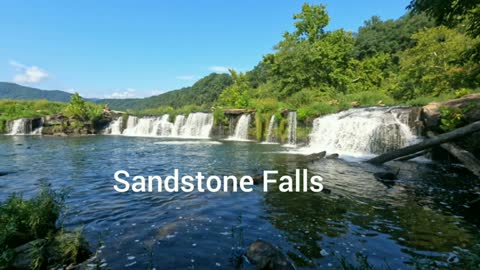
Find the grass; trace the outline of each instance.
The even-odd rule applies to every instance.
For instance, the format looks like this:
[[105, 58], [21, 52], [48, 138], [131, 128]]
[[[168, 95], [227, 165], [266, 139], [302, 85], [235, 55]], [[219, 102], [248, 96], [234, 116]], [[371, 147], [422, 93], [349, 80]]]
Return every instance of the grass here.
[[42, 269], [48, 266], [75, 264], [89, 255], [89, 250], [80, 230], [70, 234], [56, 226], [60, 223], [62, 211], [63, 211], [65, 194], [62, 192], [54, 192], [47, 183], [42, 183], [41, 189], [35, 198], [25, 199], [20, 195], [16, 194], [11, 195], [6, 201], [0, 204], [0, 269], [11, 269], [14, 265], [15, 257], [21, 255], [15, 254], [15, 248], [27, 243], [31, 243], [28, 254], [22, 256], [28, 256], [30, 263], [30, 268], [35, 269]]

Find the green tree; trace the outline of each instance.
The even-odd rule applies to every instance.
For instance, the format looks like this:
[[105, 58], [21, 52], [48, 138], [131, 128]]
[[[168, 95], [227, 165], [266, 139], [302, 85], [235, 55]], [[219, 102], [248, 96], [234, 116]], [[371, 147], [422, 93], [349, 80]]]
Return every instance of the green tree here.
[[86, 121], [89, 119], [88, 114], [88, 109], [86, 103], [83, 99], [79, 94], [79, 93], [75, 92], [71, 97], [70, 103], [67, 106], [64, 111], [65, 115], [68, 117], [76, 119], [82, 121]]
[[472, 39], [457, 31], [444, 26], [440, 26], [416, 33], [411, 37], [417, 42], [416, 46], [403, 52], [400, 58], [400, 88], [394, 91], [395, 98], [410, 99], [420, 96], [429, 95], [437, 96], [443, 93], [452, 92], [456, 89], [476, 83], [470, 80], [470, 71], [469, 67], [460, 62], [461, 54], [473, 45]]
[[234, 70], [230, 69], [231, 76], [234, 82], [231, 86], [228, 87], [220, 94], [217, 105], [222, 106], [240, 108], [248, 108], [250, 99], [250, 92], [252, 89], [246, 75], [242, 73], [238, 73]]

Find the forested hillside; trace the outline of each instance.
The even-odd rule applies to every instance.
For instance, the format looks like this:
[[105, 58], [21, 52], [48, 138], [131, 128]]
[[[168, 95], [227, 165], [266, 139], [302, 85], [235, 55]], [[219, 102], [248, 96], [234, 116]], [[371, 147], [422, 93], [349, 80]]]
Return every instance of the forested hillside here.
[[[466, 5], [458, 14], [441, 15], [450, 18], [455, 18], [455, 22], [443, 23], [447, 20], [434, 16], [441, 11], [430, 9], [434, 1], [413, 1], [410, 7], [413, 11], [396, 20], [382, 20], [378, 16], [371, 17], [355, 34], [344, 30], [325, 31], [330, 19], [324, 6], [304, 4], [300, 13], [293, 15], [295, 30], [284, 34], [282, 39], [274, 48], [274, 52], [265, 56], [255, 69], [246, 74], [232, 72], [235, 83], [221, 94], [217, 103], [217, 108], [250, 108], [266, 115], [288, 108], [298, 111], [299, 120], [312, 119], [322, 114], [329, 113], [355, 106], [406, 104], [419, 105], [435, 100], [446, 99], [477, 91], [480, 83], [480, 67], [478, 59], [478, 18], [470, 14], [480, 8], [470, 11]], [[456, 1], [443, 1], [444, 8], [455, 5]], [[256, 119], [260, 122], [266, 119]]]
[[72, 94], [67, 92], [56, 90], [42, 90], [34, 88], [23, 86], [13, 83], [4, 82], [0, 82], [0, 99], [30, 100], [47, 99], [45, 100], [53, 101], [68, 102]]
[[111, 108], [119, 110], [125, 110], [129, 109], [134, 110], [140, 110], [151, 109], [161, 107], [171, 107], [175, 109], [189, 105], [209, 109], [213, 104], [220, 94], [226, 87], [231, 85], [233, 82], [232, 78], [226, 74], [217, 74], [213, 73], [196, 82], [193, 86], [167, 92], [163, 94], [141, 99], [104, 99], [98, 100], [95, 102], [108, 104]]

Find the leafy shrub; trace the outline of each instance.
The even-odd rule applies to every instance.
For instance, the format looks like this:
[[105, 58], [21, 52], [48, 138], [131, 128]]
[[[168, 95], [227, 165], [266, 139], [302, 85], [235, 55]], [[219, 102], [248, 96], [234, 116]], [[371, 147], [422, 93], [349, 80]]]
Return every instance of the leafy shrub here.
[[461, 109], [463, 108], [447, 107], [440, 107], [441, 123], [440, 127], [443, 131], [447, 132], [453, 130], [462, 126], [466, 124], [465, 117], [465, 113], [466, 113], [472, 109], [475, 105], [471, 104], [474, 106], [468, 106], [467, 108]]

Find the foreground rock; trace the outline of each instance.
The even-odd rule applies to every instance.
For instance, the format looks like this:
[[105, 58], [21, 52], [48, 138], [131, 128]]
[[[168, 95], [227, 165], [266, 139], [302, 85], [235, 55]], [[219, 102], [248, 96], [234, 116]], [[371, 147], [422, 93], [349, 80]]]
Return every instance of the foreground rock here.
[[291, 262], [287, 258], [277, 247], [267, 242], [260, 240], [255, 240], [248, 248], [246, 255], [250, 262], [255, 265], [257, 270], [294, 270], [295, 268]]

